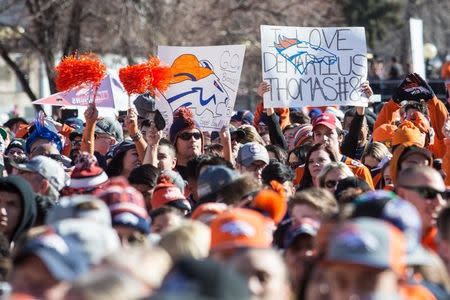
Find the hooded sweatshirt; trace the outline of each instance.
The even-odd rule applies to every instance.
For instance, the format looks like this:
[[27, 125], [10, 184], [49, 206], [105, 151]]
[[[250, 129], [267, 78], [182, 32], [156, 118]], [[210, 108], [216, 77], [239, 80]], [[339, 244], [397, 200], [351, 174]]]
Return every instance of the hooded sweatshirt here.
[[10, 242], [14, 242], [25, 232], [33, 226], [36, 216], [36, 210], [35, 195], [31, 187], [27, 181], [22, 178], [18, 176], [9, 176], [4, 178], [0, 178], [0, 189], [5, 186], [9, 186], [14, 188], [20, 196], [22, 203], [22, 209], [21, 218], [18, 225], [15, 229], [10, 239]]
[[[436, 158], [441, 158], [444, 156], [445, 152], [444, 136], [442, 132], [443, 127], [448, 115], [448, 112], [443, 102], [434, 96], [434, 97], [427, 101], [427, 106], [429, 113], [430, 121], [436, 135], [435, 137], [434, 144], [429, 146], [429, 150], [432, 151]], [[391, 99], [385, 103], [378, 115], [375, 123], [373, 128], [377, 128], [383, 124], [392, 124], [396, 122], [400, 117], [399, 113], [401, 106], [400, 104], [396, 103]]]

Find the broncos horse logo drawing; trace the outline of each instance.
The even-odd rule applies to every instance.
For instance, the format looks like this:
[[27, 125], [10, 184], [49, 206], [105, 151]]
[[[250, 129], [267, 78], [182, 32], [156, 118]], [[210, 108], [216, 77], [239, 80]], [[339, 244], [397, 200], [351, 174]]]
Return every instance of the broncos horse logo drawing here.
[[278, 36], [278, 43], [274, 43], [277, 52], [281, 55], [287, 60], [294, 65], [294, 67], [298, 70], [301, 75], [305, 74], [307, 67], [311, 64], [319, 64], [324, 63], [328, 65], [331, 65], [337, 62], [337, 56], [331, 52], [319, 46], [314, 45], [308, 42], [299, 40], [295, 38], [290, 38]]
[[214, 120], [229, 112], [229, 95], [221, 83], [218, 76], [214, 72], [211, 63], [207, 61], [200, 61], [195, 55], [189, 54], [184, 54], [177, 57], [172, 64], [171, 68], [174, 78], [170, 84], [170, 88], [162, 95], [165, 99], [170, 107], [171, 113], [180, 107], [191, 107], [192, 110], [198, 122], [205, 127], [212, 127]]

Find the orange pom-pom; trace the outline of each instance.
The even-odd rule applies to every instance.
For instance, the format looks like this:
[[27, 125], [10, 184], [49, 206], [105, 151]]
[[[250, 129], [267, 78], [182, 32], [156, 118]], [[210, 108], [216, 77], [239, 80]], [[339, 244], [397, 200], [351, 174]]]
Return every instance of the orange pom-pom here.
[[265, 213], [277, 224], [281, 222], [287, 211], [287, 203], [284, 197], [283, 197], [278, 193], [272, 190], [266, 189], [258, 193], [253, 200], [252, 205], [256, 209]]
[[168, 88], [172, 80], [173, 76], [172, 71], [170, 67], [161, 65], [159, 58], [155, 57], [149, 57], [148, 63], [151, 69], [152, 77], [151, 83], [149, 89], [150, 93], [154, 95], [156, 89], [161, 92], [165, 92]]
[[92, 54], [87, 54], [79, 55], [75, 54], [64, 58], [62, 60], [55, 68], [56, 74], [55, 80], [57, 91], [66, 91], [85, 84], [93, 85], [92, 86], [97, 89], [106, 74], [106, 67], [96, 55]]
[[125, 89], [129, 95], [134, 94], [140, 94], [150, 92], [153, 96], [156, 90], [162, 92], [166, 91], [173, 77], [170, 67], [164, 66], [161, 65], [159, 58], [155, 57], [151, 57], [144, 63], [125, 67], [120, 69], [119, 73], [119, 77]]
[[125, 89], [129, 95], [134, 94], [142, 94], [147, 92], [152, 80], [151, 69], [147, 63], [143, 63], [141, 64], [133, 65], [124, 67], [119, 70], [119, 78]]

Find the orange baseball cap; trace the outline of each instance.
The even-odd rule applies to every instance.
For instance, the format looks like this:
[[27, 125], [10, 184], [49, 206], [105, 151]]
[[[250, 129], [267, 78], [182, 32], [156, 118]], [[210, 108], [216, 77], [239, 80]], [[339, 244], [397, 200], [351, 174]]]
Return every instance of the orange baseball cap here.
[[422, 139], [422, 134], [419, 128], [416, 127], [411, 121], [405, 120], [400, 125], [394, 133], [392, 139], [392, 146], [393, 146], [405, 143], [412, 143], [420, 147], [424, 147], [424, 145]]
[[273, 221], [268, 219], [258, 212], [253, 210], [242, 208], [234, 208], [234, 209], [226, 211], [213, 220], [210, 226], [211, 230], [211, 251], [234, 249], [237, 248], [270, 248], [272, 241], [272, 235], [269, 224]]
[[224, 203], [219, 203], [212, 202], [208, 203], [205, 203], [198, 206], [193, 212], [191, 216], [192, 220], [199, 220], [203, 218], [208, 215], [207, 220], [212, 221], [213, 218], [218, 215], [222, 213], [228, 209], [228, 206]]
[[386, 143], [386, 142], [390, 143], [392, 140], [394, 133], [397, 129], [397, 126], [392, 124], [382, 124], [382, 125], [374, 129], [372, 136], [374, 142], [379, 142]]

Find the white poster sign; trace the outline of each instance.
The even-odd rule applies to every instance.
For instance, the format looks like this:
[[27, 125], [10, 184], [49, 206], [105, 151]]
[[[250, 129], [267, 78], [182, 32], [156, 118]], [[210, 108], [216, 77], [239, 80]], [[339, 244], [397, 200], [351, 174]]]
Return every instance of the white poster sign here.
[[174, 111], [180, 107], [185, 106], [190, 107], [201, 128], [206, 131], [220, 130], [223, 126], [228, 124], [232, 115], [240, 79], [245, 51], [245, 45], [228, 45], [226, 46], [191, 47], [158, 46], [158, 55], [161, 60], [170, 65], [174, 74], [174, 80], [166, 92], [157, 95], [156, 108], [159, 109], [166, 121], [166, 130], [172, 124]]
[[262, 70], [263, 79], [271, 85], [271, 92], [264, 94], [264, 107], [293, 107], [338, 105], [361, 106], [367, 106], [368, 100], [360, 90], [360, 84], [367, 80], [367, 51], [364, 27], [332, 28], [308, 27], [290, 27], [261, 25]]
[[423, 23], [421, 19], [410, 18], [409, 22], [410, 28], [411, 49], [412, 63], [412, 71], [419, 74], [422, 78], [426, 79], [425, 64], [424, 60], [423, 35]]

